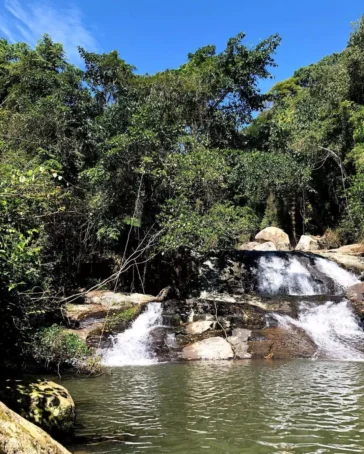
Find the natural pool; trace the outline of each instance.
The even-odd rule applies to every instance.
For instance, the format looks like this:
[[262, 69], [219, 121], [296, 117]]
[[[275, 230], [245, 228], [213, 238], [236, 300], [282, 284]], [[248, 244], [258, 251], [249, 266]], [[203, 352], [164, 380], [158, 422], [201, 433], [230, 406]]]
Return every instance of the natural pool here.
[[279, 453], [364, 453], [364, 362], [293, 361], [289, 362], [249, 361], [239, 362], [199, 362], [184, 364], [162, 364], [143, 367], [137, 366], [111, 369], [111, 374], [93, 378], [66, 379], [61, 382], [71, 393], [76, 403], [78, 416], [77, 435], [88, 437], [102, 437], [90, 443], [69, 447], [74, 453], [206, 453], [248, 453], [252, 454]]

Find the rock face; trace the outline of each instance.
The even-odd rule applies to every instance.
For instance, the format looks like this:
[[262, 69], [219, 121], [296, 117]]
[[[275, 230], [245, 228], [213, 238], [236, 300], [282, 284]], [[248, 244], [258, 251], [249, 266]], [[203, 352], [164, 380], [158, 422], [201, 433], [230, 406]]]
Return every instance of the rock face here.
[[69, 454], [71, 453], [54, 440], [45, 432], [41, 429], [12, 411], [0, 402], [0, 452], [7, 454]]
[[288, 235], [281, 229], [274, 227], [267, 227], [261, 231], [255, 236], [255, 240], [259, 242], [271, 242], [275, 245], [277, 250], [290, 250], [290, 243]]
[[299, 251], [316, 251], [320, 249], [320, 245], [318, 239], [313, 237], [314, 236], [306, 235], [302, 235], [295, 249]]
[[234, 358], [234, 353], [231, 346], [228, 341], [220, 337], [213, 337], [194, 343], [183, 348], [182, 355], [182, 359], [193, 360], [197, 360], [201, 359], [208, 360], [225, 360]]
[[0, 395], [2, 400], [13, 410], [29, 421], [39, 426], [48, 432], [59, 437], [72, 433], [74, 428], [75, 418], [75, 405], [73, 400], [68, 391], [63, 387], [51, 381], [44, 380], [28, 383], [21, 380], [7, 380], [3, 385]]

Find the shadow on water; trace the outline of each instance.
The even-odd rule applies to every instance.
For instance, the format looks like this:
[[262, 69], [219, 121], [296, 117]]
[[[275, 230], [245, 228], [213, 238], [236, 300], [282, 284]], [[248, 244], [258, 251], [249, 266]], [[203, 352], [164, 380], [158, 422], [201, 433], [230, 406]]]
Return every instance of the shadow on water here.
[[78, 411], [77, 435], [90, 442], [68, 448], [75, 453], [184, 453], [188, 452], [199, 453], [208, 451], [212, 453], [331, 453], [364, 452], [364, 400], [364, 364], [351, 362], [303, 361], [286, 362], [252, 361], [214, 363], [206, 362], [183, 364], [164, 364], [145, 367], [114, 368], [111, 375], [96, 378], [67, 380], [63, 382], [75, 399]]

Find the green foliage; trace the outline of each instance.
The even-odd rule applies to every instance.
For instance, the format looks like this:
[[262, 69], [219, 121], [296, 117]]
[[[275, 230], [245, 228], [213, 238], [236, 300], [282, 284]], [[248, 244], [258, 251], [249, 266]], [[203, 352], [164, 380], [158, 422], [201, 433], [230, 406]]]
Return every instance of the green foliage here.
[[32, 354], [37, 361], [44, 362], [47, 366], [55, 366], [58, 371], [61, 367], [68, 366], [72, 366], [82, 372], [86, 372], [93, 373], [97, 372], [100, 367], [99, 360], [94, 354], [78, 336], [68, 331], [60, 326], [54, 325], [48, 328], [45, 328], [37, 332], [31, 345]]
[[[100, 268], [110, 270], [110, 257], [118, 265], [143, 245], [139, 263], [146, 262], [151, 254], [184, 246], [204, 251], [210, 248], [232, 246], [250, 237], [261, 227], [276, 225], [285, 229], [293, 239], [301, 233], [323, 234], [328, 228], [343, 241], [363, 241], [364, 105], [364, 22], [362, 18], [354, 27], [346, 49], [296, 71], [291, 78], [276, 84], [268, 94], [259, 90], [260, 81], [271, 77], [270, 68], [275, 66], [274, 55], [281, 39], [276, 34], [251, 47], [244, 46], [244, 33], [231, 38], [220, 53], [210, 44], [188, 55], [188, 61], [177, 68], [152, 75], [140, 75], [114, 51], [102, 55], [79, 49], [84, 62], [84, 70], [67, 63], [62, 45], [45, 35], [34, 49], [23, 43], [12, 44], [0, 39], [0, 311], [7, 334], [0, 337], [0, 347], [8, 341], [21, 350], [45, 319], [45, 314], [54, 311], [63, 297], [93, 280], [102, 282]], [[131, 280], [118, 278], [114, 285], [126, 285]]]

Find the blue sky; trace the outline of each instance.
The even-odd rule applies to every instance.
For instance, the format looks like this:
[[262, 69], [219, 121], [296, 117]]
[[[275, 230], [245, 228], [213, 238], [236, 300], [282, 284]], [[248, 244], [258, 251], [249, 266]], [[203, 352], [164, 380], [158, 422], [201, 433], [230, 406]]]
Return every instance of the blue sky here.
[[141, 73], [157, 71], [178, 66], [186, 60], [187, 53], [207, 44], [216, 44], [218, 49], [223, 49], [227, 39], [241, 31], [246, 32], [246, 44], [253, 45], [274, 32], [278, 32], [283, 40], [276, 57], [279, 67], [274, 70], [275, 80], [261, 84], [264, 91], [277, 81], [289, 77], [297, 68], [319, 60], [326, 55], [343, 49], [350, 32], [350, 24], [364, 13], [364, 0], [307, 0], [303, 3], [290, 0], [262, 0], [258, 1], [234, 0], [78, 0], [71, 2], [64, 0], [0, 0], [0, 34], [11, 41], [25, 41], [33, 45], [45, 31], [56, 40], [64, 43], [69, 58], [76, 64], [80, 63], [77, 54], [77, 44], [97, 52], [107, 52], [116, 48], [127, 62], [135, 65]]

